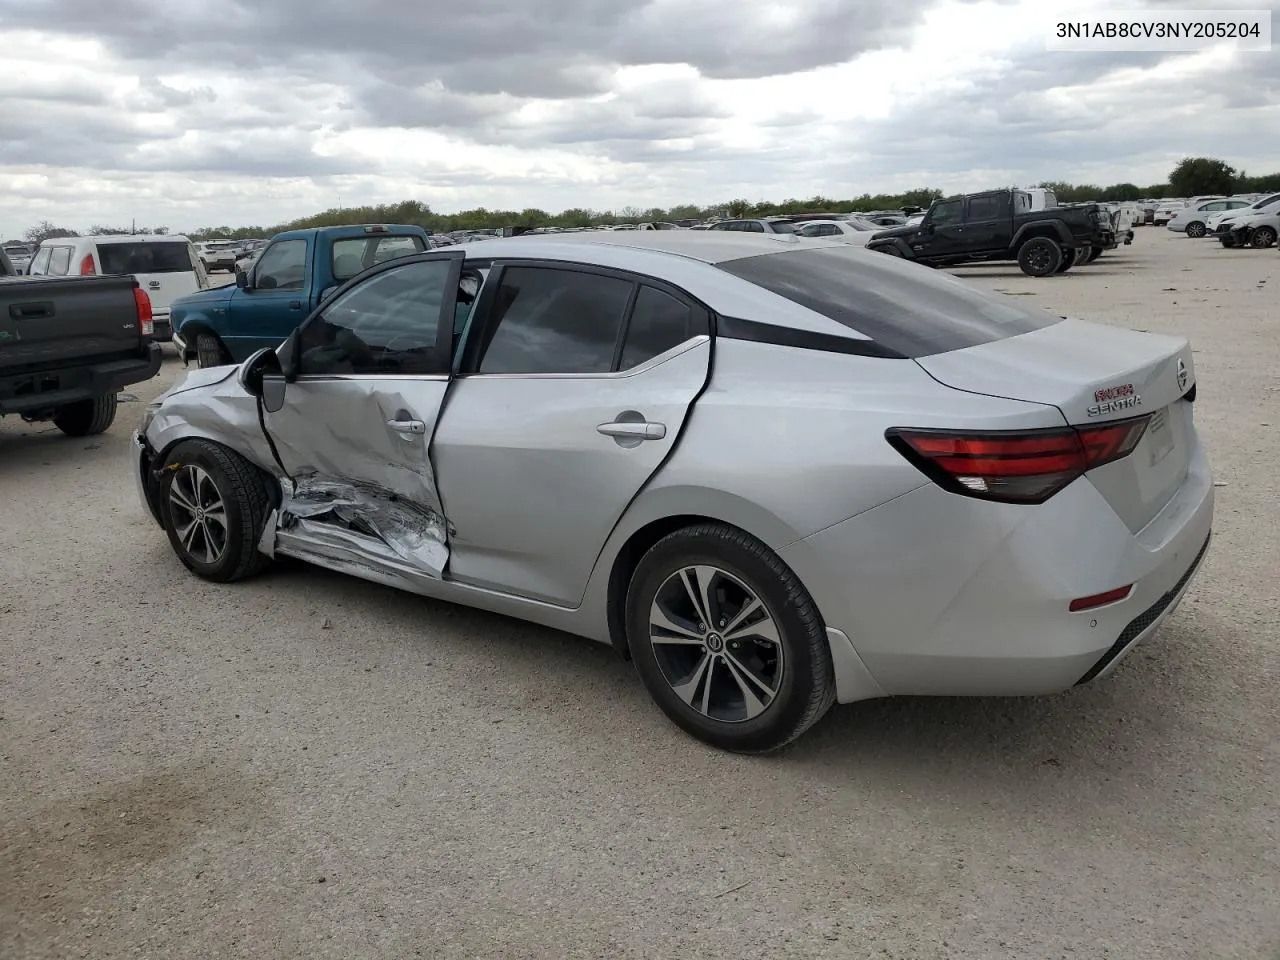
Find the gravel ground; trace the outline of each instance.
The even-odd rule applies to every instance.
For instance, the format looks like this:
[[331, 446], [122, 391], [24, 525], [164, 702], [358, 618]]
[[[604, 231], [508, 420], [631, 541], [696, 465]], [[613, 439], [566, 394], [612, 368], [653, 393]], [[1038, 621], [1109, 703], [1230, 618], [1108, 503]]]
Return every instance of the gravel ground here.
[[[762, 759], [720, 754], [678, 733], [648, 701], [630, 666], [586, 641], [299, 566], [231, 587], [212, 587], [184, 573], [160, 531], [138, 510], [128, 466], [128, 435], [142, 404], [128, 404], [108, 435], [79, 441], [7, 418], [0, 426], [0, 625], [0, 958], [642, 957], [1280, 959], [1280, 697], [1280, 560], [1274, 456], [1280, 428], [1280, 258], [1275, 251], [1230, 251], [1147, 227], [1129, 247], [1061, 277], [1032, 281], [1005, 265], [964, 268], [958, 274], [1064, 313], [1193, 338], [1201, 389], [1196, 414], [1219, 476], [1217, 539], [1188, 597], [1163, 630], [1106, 681], [1053, 698], [1018, 700], [901, 699], [839, 707], [789, 751]], [[172, 360], [156, 380], [129, 389], [145, 402], [181, 373]]]

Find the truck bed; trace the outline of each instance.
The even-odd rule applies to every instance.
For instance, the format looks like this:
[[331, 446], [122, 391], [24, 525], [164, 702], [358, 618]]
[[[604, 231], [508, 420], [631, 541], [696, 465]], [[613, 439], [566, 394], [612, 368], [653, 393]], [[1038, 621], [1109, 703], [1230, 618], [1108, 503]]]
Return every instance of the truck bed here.
[[154, 376], [160, 365], [160, 348], [142, 329], [135, 294], [136, 281], [131, 276], [39, 277], [0, 277], [0, 414], [39, 412], [50, 407], [90, 398]]

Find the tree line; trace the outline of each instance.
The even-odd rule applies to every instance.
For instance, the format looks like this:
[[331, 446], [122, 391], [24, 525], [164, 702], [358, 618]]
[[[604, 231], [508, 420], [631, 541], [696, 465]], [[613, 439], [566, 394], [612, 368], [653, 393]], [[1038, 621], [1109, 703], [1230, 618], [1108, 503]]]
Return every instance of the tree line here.
[[[535, 208], [508, 210], [481, 208], [450, 214], [435, 213], [425, 201], [409, 200], [388, 204], [333, 208], [311, 216], [273, 225], [203, 227], [186, 234], [195, 241], [214, 237], [235, 239], [266, 238], [285, 230], [362, 223], [393, 223], [418, 225], [436, 233], [516, 226], [579, 227], [657, 221], [704, 220], [714, 216], [736, 218], [793, 214], [810, 211], [849, 213], [917, 207], [925, 208], [945, 194], [936, 188], [923, 187], [897, 194], [865, 194], [848, 200], [819, 196], [772, 201], [737, 199], [708, 206], [686, 204], [664, 209], [629, 207], [609, 211], [575, 208], [555, 213]], [[1049, 181], [1037, 185], [1052, 189], [1060, 203], [1097, 201], [1122, 202], [1150, 199], [1257, 192], [1280, 192], [1280, 173], [1253, 177], [1216, 158], [1186, 157], [1171, 172], [1167, 182], [1145, 185], [1127, 182], [1105, 185]], [[57, 236], [77, 236], [77, 232], [46, 221], [26, 231], [24, 238], [30, 243]], [[125, 233], [129, 230], [96, 225], [87, 234]], [[168, 227], [134, 228], [133, 233], [167, 234]]]

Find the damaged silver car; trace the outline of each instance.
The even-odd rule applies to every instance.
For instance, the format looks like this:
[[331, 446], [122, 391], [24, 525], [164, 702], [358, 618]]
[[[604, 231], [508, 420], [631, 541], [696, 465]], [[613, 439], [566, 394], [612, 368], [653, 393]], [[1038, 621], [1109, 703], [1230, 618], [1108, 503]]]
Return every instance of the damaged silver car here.
[[[1213, 486], [1189, 417], [1195, 386], [1187, 342], [1058, 318], [922, 267], [828, 241], [717, 232], [637, 231], [490, 239], [377, 264], [344, 284], [281, 344], [234, 365], [196, 370], [149, 407], [135, 436], [138, 494], [186, 568], [208, 581], [235, 582], [286, 556], [423, 595], [484, 608], [612, 644], [635, 667], [659, 707], [687, 732], [722, 748], [753, 752], [781, 747], [816, 722], [833, 703], [898, 694], [1027, 694], [1057, 692], [1106, 673], [1177, 604], [1207, 546]], [[1140, 394], [1145, 408], [1085, 415], [1097, 396]]]

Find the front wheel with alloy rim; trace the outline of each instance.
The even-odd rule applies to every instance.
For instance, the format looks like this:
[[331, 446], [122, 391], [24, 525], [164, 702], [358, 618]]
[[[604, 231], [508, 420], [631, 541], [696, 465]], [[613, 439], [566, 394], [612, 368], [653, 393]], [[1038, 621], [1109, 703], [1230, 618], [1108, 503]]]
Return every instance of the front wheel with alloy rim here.
[[1204, 223], [1197, 221], [1190, 222], [1185, 230], [1188, 237], [1195, 238], [1201, 238], [1205, 236], [1207, 229]]
[[644, 555], [633, 574], [627, 593], [627, 634], [633, 661], [650, 695], [669, 718], [689, 734], [719, 748], [748, 754], [778, 749], [795, 739], [822, 717], [835, 699], [834, 673], [824, 625], [811, 597], [790, 569], [766, 546], [740, 530], [716, 522], [687, 527], [663, 538]]
[[1055, 241], [1047, 237], [1035, 237], [1025, 241], [1019, 249], [1017, 260], [1020, 268], [1024, 274], [1034, 277], [1042, 277], [1051, 275], [1059, 271], [1064, 257], [1063, 248]]
[[257, 573], [270, 562], [257, 548], [271, 505], [271, 488], [266, 474], [226, 447], [203, 439], [181, 441], [166, 458], [163, 474], [162, 507], [164, 525], [172, 546], [182, 563], [197, 576], [216, 582], [231, 582]]
[[1256, 248], [1268, 248], [1275, 244], [1277, 240], [1277, 230], [1269, 226], [1259, 226], [1253, 230], [1250, 239], [1250, 245]]

